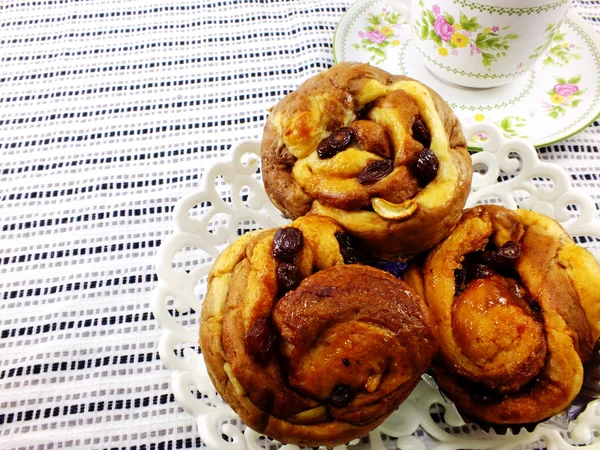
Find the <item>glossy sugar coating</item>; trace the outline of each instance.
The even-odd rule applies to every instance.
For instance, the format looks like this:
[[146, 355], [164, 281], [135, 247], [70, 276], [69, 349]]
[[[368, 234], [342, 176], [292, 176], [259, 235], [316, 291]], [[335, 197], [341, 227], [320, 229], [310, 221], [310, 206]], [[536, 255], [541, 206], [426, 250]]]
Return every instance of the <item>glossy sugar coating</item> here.
[[[404, 279], [423, 295], [439, 327], [440, 339], [439, 353], [431, 366], [438, 385], [462, 411], [475, 418], [490, 423], [510, 425], [539, 422], [564, 410], [580, 391], [583, 380], [583, 364], [589, 359], [595, 343], [600, 336], [600, 267], [592, 255], [573, 241], [557, 222], [546, 216], [527, 210], [509, 210], [502, 207], [487, 205], [467, 210], [454, 231], [429, 254], [421, 270], [412, 268]], [[509, 267], [489, 268], [496, 263], [483, 255], [478, 257], [483, 269], [468, 262], [476, 255], [493, 254], [506, 245], [519, 246], [519, 254]], [[461, 271], [475, 271], [465, 283], [459, 281]]]
[[[284, 227], [299, 230], [303, 238], [302, 244], [278, 245], [279, 228], [244, 235], [220, 254], [209, 275], [207, 295], [201, 310], [200, 344], [209, 375], [218, 392], [248, 426], [281, 442], [312, 446], [335, 446], [363, 436], [382, 422], [411, 392], [428, 366], [437, 348], [437, 331], [421, 298], [402, 281], [382, 270], [360, 264], [344, 264], [348, 251], [340, 248], [342, 228], [329, 217], [305, 216]], [[301, 280], [300, 285], [282, 294], [277, 272], [281, 264], [291, 264], [298, 268]], [[294, 259], [290, 255], [291, 249], [297, 253]]]

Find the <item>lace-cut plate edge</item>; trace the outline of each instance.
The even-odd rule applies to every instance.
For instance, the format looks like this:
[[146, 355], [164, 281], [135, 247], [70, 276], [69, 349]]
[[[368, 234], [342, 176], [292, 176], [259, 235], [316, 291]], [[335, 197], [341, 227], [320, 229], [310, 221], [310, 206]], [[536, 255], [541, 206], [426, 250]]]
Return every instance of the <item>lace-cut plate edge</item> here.
[[[155, 317], [162, 329], [158, 345], [159, 354], [171, 375], [171, 387], [178, 404], [195, 419], [201, 441], [211, 450], [274, 449], [294, 450], [300, 447], [273, 442], [244, 425], [239, 418], [217, 394], [208, 376], [202, 356], [198, 351], [198, 321], [183, 324], [181, 318], [191, 310], [195, 315], [204, 292], [197, 293], [197, 287], [207, 275], [213, 261], [223, 248], [250, 228], [268, 228], [282, 225], [287, 222], [269, 200], [260, 181], [260, 142], [244, 141], [232, 147], [229, 159], [216, 161], [205, 170], [200, 189], [181, 198], [174, 209], [175, 231], [161, 244], [156, 257], [156, 268], [159, 282], [152, 295], [152, 307]], [[487, 137], [480, 152], [473, 155], [474, 174], [472, 189], [466, 207], [482, 203], [496, 203], [511, 208], [527, 208], [554, 218], [600, 261], [600, 222], [596, 214], [596, 205], [588, 195], [572, 188], [568, 173], [559, 166], [540, 161], [534, 147], [524, 139], [505, 139], [498, 127], [488, 123], [476, 123], [464, 129], [467, 139], [481, 133]], [[561, 432], [544, 423], [531, 432], [522, 429], [517, 435], [509, 431], [505, 434], [486, 433], [475, 425], [466, 425], [456, 410], [431, 383], [423, 380], [404, 403], [380, 426], [368, 434], [368, 438], [335, 448], [383, 450], [391, 448], [423, 450], [427, 449], [554, 448], [567, 449], [584, 448], [600, 450], [600, 401], [594, 400], [569, 426], [569, 433]], [[190, 247], [200, 249], [206, 256], [192, 269], [185, 271], [175, 269], [174, 258], [179, 251]], [[202, 208], [197, 218], [190, 210]], [[437, 408], [442, 414], [431, 414]], [[239, 224], [234, 228], [223, 224]]]

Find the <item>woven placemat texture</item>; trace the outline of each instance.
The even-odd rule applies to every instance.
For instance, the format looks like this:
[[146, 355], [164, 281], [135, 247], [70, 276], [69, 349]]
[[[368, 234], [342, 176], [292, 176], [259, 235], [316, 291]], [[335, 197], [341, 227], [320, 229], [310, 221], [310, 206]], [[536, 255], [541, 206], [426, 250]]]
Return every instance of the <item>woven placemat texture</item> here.
[[[335, 27], [351, 2], [339, 0], [162, 1], [156, 0], [4, 0], [0, 6], [0, 448], [84, 448], [141, 450], [202, 447], [191, 417], [178, 406], [170, 390], [169, 373], [159, 358], [156, 345], [161, 332], [150, 310], [150, 295], [157, 282], [153, 259], [160, 244], [173, 230], [172, 211], [178, 199], [197, 188], [207, 163], [226, 154], [234, 141], [260, 138], [268, 109], [305, 79], [333, 65], [332, 44]], [[600, 123], [595, 123], [570, 139], [539, 151], [541, 158], [566, 168], [575, 186], [588, 192], [600, 206]], [[600, 3], [580, 0], [574, 8], [600, 31]], [[194, 261], [182, 261], [183, 269], [190, 269]]]

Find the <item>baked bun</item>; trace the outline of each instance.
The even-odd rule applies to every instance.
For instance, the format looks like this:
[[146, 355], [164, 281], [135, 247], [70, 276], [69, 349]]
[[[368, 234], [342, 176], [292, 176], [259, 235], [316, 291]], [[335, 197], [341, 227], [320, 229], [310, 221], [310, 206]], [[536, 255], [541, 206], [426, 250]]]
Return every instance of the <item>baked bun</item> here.
[[439, 327], [439, 351], [432, 365], [432, 371], [439, 386], [458, 407], [472, 417], [488, 423], [509, 425], [539, 422], [564, 410], [580, 391], [583, 379], [583, 365], [589, 358], [600, 333], [600, 268], [591, 253], [574, 243], [558, 223], [546, 216], [526, 210], [509, 210], [502, 207], [488, 205], [475, 207], [466, 212], [451, 235], [430, 252], [421, 271], [411, 268], [405, 278], [407, 282], [422, 292]]
[[226, 249], [217, 259], [209, 275], [207, 295], [202, 306], [200, 333], [200, 344], [209, 375], [218, 392], [248, 426], [281, 442], [301, 445], [334, 447], [366, 434], [382, 422], [410, 393], [430, 363], [437, 349], [435, 329], [422, 299], [402, 281], [382, 270], [359, 264], [345, 265], [355, 260], [341, 227], [330, 218], [307, 215], [282, 228], [246, 234]]
[[408, 257], [433, 247], [452, 230], [459, 218], [470, 190], [472, 166], [459, 121], [442, 98], [424, 85], [408, 77], [392, 75], [381, 69], [360, 63], [340, 63], [308, 80], [284, 98], [272, 109], [265, 126], [261, 148], [264, 186], [270, 198], [286, 217], [294, 219], [310, 212], [333, 217], [350, 233], [363, 240], [375, 254], [384, 257]]

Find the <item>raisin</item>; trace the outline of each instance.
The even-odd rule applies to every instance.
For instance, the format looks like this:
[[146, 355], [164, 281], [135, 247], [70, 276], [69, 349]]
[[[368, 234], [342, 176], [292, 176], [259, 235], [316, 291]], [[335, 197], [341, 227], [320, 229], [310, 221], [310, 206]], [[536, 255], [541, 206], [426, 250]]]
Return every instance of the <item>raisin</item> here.
[[335, 233], [336, 240], [337, 239], [342, 257], [345, 264], [355, 264], [359, 263], [359, 260], [353, 244], [351, 238], [345, 233], [339, 231]]
[[317, 151], [319, 158], [323, 159], [327, 159], [331, 158], [348, 147], [353, 137], [354, 133], [352, 129], [347, 127], [342, 127], [332, 133], [318, 144]]
[[244, 341], [246, 350], [251, 358], [260, 365], [266, 365], [272, 358], [277, 348], [278, 336], [274, 325], [270, 318], [259, 317], [252, 325], [246, 335]]
[[380, 268], [385, 271], [393, 275], [397, 278], [400, 278], [407, 267], [407, 263], [404, 261], [385, 261]]
[[337, 408], [341, 408], [347, 406], [351, 402], [353, 398], [353, 394], [349, 387], [343, 384], [339, 384], [334, 387], [329, 397], [329, 401], [331, 405]]
[[490, 405], [498, 402], [502, 400], [503, 396], [500, 394], [478, 382], [470, 381], [463, 379], [463, 384], [470, 394], [473, 400], [477, 403], [484, 405]]
[[439, 160], [433, 151], [429, 148], [425, 148], [420, 151], [416, 163], [415, 172], [418, 183], [423, 187], [430, 183], [436, 176], [439, 168]]
[[287, 292], [296, 288], [300, 283], [301, 279], [301, 275], [297, 266], [290, 263], [283, 262], [278, 264], [276, 271], [277, 278], [278, 290], [279, 295], [283, 295]]
[[461, 292], [465, 289], [466, 289], [468, 283], [467, 276], [467, 271], [464, 267], [460, 269], [455, 269], [454, 271], [455, 283], [455, 294], [459, 294]]
[[343, 362], [344, 366], [348, 367], [351, 364], [349, 359], [347, 358], [343, 358]]
[[482, 405], [487, 406], [492, 405], [501, 401], [503, 397], [499, 394], [492, 391], [486, 390], [482, 387], [481, 391], [470, 391], [474, 401]]
[[408, 265], [406, 261], [398, 260], [387, 260], [379, 258], [375, 258], [372, 260], [367, 260], [363, 262], [366, 264], [378, 268], [387, 272], [393, 275], [397, 278], [401, 278], [402, 274], [406, 269]]
[[542, 312], [542, 308], [539, 303], [534, 300], [532, 300], [529, 304], [529, 306], [534, 313], [537, 313]]
[[470, 280], [474, 279], [485, 278], [492, 276], [494, 272], [491, 268], [484, 264], [479, 263], [475, 263], [468, 267], [468, 274], [467, 278]]
[[420, 116], [416, 116], [413, 123], [412, 128], [413, 139], [414, 139], [421, 143], [425, 147], [430, 147], [431, 143], [431, 134], [429, 130]]
[[296, 256], [301, 250], [303, 246], [303, 234], [299, 229], [292, 227], [286, 227], [278, 229], [276, 232], [273, 239], [274, 247], [273, 245], [272, 255], [280, 261], [289, 262], [293, 262]]
[[361, 185], [368, 185], [372, 184], [381, 179], [385, 177], [391, 173], [393, 169], [393, 161], [389, 159], [382, 159], [373, 161], [366, 166], [358, 176], [358, 180]]
[[485, 264], [496, 269], [508, 267], [514, 263], [520, 257], [520, 248], [519, 244], [513, 241], [508, 241], [502, 246], [495, 250], [487, 250], [482, 253], [481, 258]]

